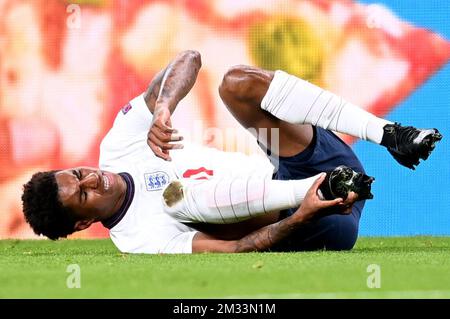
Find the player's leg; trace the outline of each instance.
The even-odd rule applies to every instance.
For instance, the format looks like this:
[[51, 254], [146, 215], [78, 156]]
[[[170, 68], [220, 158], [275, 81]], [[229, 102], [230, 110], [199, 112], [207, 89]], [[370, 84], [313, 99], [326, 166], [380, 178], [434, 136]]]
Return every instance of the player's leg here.
[[209, 180], [182, 179], [171, 182], [163, 193], [163, 208], [165, 212], [180, 222], [187, 223], [199, 222], [217, 224], [237, 223], [249, 219], [285, 209], [297, 207], [301, 204], [308, 190], [319, 176], [315, 176], [300, 180], [273, 180], [262, 177], [249, 175], [238, 178], [217, 178]]
[[[308, 191], [320, 175], [316, 175], [308, 178], [293, 180], [274, 180], [250, 175], [242, 178], [202, 180], [184, 179], [174, 181], [163, 191], [163, 207], [165, 212], [177, 220], [184, 223], [194, 223], [199, 222], [217, 224], [237, 223], [248, 219], [265, 215], [275, 211], [296, 208], [300, 206]], [[358, 196], [358, 200], [365, 200], [373, 197], [370, 192], [373, 179], [362, 173], [358, 173], [347, 167], [340, 166], [328, 172], [319, 189], [319, 196], [326, 200], [333, 200], [340, 198], [347, 201], [338, 204], [346, 205], [355, 199], [347, 197], [349, 193], [354, 191]]]
[[[240, 66], [231, 69], [225, 76], [220, 89], [221, 96], [230, 111], [244, 127], [274, 127], [280, 129], [280, 139], [287, 139], [289, 143], [280, 142], [280, 153], [279, 168], [276, 178], [286, 180], [307, 178], [323, 171], [328, 171], [339, 165], [346, 165], [359, 172], [364, 172], [363, 167], [351, 149], [334, 134], [326, 130], [308, 125], [298, 125], [298, 128], [289, 124], [284, 125], [285, 121], [280, 121], [260, 108], [261, 103], [268, 90], [275, 73], [250, 67]], [[334, 249], [339, 250], [352, 248], [356, 240], [358, 232], [359, 219], [365, 201], [355, 203], [352, 215], [345, 216], [336, 214], [324, 217], [303, 227], [287, 240], [287, 244], [281, 248], [295, 250]], [[296, 148], [295, 139], [310, 142], [306, 148]], [[266, 145], [270, 147], [270, 138]], [[292, 214], [296, 209], [289, 209]]]
[[[255, 136], [263, 149], [268, 150], [276, 155], [286, 157], [292, 156], [301, 152], [311, 143], [313, 136], [313, 130], [311, 125], [299, 125], [290, 123], [279, 119], [268, 112], [260, 108], [262, 99], [267, 91], [274, 75], [273, 72], [246, 66], [239, 66], [230, 69], [225, 75], [219, 89], [219, 93], [224, 103], [230, 112], [240, 124], [252, 133], [258, 132], [261, 130], [267, 130], [267, 135], [263, 134]], [[278, 145], [273, 145], [272, 141]]]
[[225, 76], [220, 90], [222, 98], [233, 114], [245, 126], [248, 120], [252, 124], [251, 114], [256, 115], [261, 113], [257, 111], [249, 112], [247, 108], [257, 106], [284, 121], [296, 124], [311, 124], [319, 127], [344, 133], [385, 146], [399, 163], [412, 169], [419, 164], [419, 159], [426, 159], [434, 148], [434, 144], [442, 138], [437, 129], [428, 129], [422, 130], [411, 127], [404, 127], [377, 117], [361, 108], [346, 101], [339, 97], [308, 82], [281, 71], [269, 72], [255, 68], [243, 66], [238, 66], [230, 70]]

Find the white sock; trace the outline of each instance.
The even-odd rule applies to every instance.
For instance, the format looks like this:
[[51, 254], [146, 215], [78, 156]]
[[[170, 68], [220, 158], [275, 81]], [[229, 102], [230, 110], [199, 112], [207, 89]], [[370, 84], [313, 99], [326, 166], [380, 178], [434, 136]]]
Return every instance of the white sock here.
[[359, 107], [346, 101], [340, 97], [315, 85], [282, 71], [277, 70], [267, 92], [261, 103], [261, 108], [269, 112], [280, 119], [291, 123], [302, 124], [310, 124], [334, 131], [351, 135], [358, 138], [380, 144], [384, 133], [383, 128], [386, 124], [391, 124], [392, 122], [379, 118]]
[[163, 193], [163, 204], [165, 212], [181, 222], [185, 223], [200, 222], [220, 224], [234, 223], [275, 211], [298, 207], [303, 200], [308, 190], [319, 176], [320, 175], [301, 180], [291, 180], [287, 181], [273, 180], [256, 177], [229, 179], [195, 180], [191, 179], [183, 179], [172, 182]]

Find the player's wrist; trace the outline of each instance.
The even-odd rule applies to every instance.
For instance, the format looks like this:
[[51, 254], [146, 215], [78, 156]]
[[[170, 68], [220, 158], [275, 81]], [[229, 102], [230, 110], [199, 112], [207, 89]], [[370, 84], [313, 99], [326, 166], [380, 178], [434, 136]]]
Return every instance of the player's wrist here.
[[297, 225], [299, 226], [309, 222], [314, 216], [316, 213], [317, 212], [313, 212], [301, 206], [298, 209], [291, 217], [293, 217], [293, 224], [294, 222], [297, 227]]
[[168, 111], [170, 112], [169, 105], [168, 107], [167, 103], [157, 101], [155, 104], [154, 113], [154, 115], [157, 115], [165, 112]]
[[300, 207], [294, 214], [288, 217], [290, 220], [290, 224], [292, 224], [292, 226], [297, 227], [304, 224], [307, 220], [307, 218], [305, 218], [305, 215]]

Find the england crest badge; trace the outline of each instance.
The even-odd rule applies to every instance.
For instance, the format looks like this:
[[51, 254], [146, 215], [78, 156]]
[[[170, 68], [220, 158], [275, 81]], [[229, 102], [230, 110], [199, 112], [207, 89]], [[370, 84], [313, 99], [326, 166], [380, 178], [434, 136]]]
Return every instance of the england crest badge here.
[[147, 191], [156, 191], [161, 190], [166, 186], [169, 184], [169, 178], [168, 174], [162, 171], [158, 171], [156, 172], [150, 173], [146, 173], [144, 174], [146, 187]]

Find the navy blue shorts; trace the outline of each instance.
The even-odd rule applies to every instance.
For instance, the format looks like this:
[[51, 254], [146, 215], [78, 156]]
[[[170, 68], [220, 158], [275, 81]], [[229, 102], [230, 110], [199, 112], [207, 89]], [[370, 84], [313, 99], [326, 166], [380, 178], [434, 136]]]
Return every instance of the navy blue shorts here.
[[[314, 133], [313, 139], [310, 145], [302, 152], [292, 157], [280, 157], [277, 166], [276, 159], [271, 158], [271, 160], [278, 170], [274, 175], [274, 179], [282, 180], [303, 179], [331, 170], [340, 165], [345, 165], [359, 172], [365, 172], [360, 162], [350, 147], [332, 132], [321, 128], [313, 127]], [[274, 250], [285, 251], [296, 251], [326, 249], [333, 250], [347, 250], [352, 249], [357, 239], [358, 235], [359, 222], [365, 201], [359, 201], [354, 204], [352, 213], [348, 215], [343, 215], [335, 214], [327, 216], [305, 225], [300, 228], [291, 236], [277, 246]], [[284, 218], [294, 213], [297, 209], [289, 209], [281, 212], [280, 218]]]

